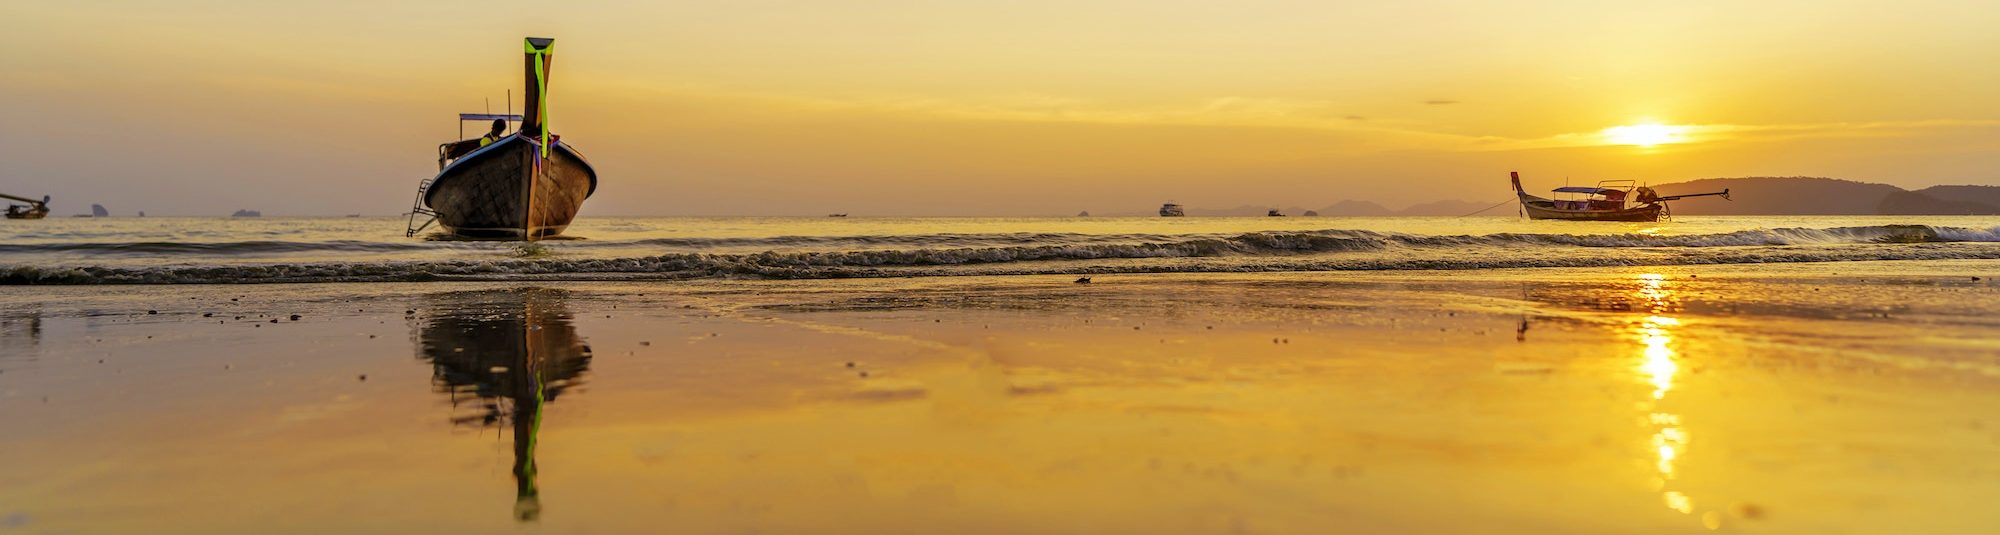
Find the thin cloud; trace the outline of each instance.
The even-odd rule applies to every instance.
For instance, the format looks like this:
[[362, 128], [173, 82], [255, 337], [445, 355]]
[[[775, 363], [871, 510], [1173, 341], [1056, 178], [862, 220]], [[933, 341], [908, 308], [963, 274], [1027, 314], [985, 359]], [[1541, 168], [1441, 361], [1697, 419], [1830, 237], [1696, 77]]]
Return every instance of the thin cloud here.
[[[1174, 106], [1121, 106], [1098, 101], [1046, 94], [1010, 94], [951, 98], [905, 95], [821, 97], [779, 93], [745, 92], [714, 87], [681, 85], [664, 88], [652, 85], [635, 91], [672, 94], [684, 97], [753, 100], [760, 104], [728, 106], [734, 108], [778, 107], [829, 112], [862, 113], [930, 119], [1093, 124], [1301, 129], [1348, 136], [1347, 149], [1363, 151], [1420, 149], [1465, 152], [1490, 152], [1617, 145], [1601, 129], [1528, 138], [1439, 132], [1426, 124], [1337, 112], [1345, 105], [1331, 101], [1233, 97], [1221, 97]], [[1702, 124], [1674, 125], [1677, 140], [1667, 145], [1698, 145], [1722, 141], [1755, 142], [1808, 138], [1847, 138], [1898, 137], [1945, 129], [2000, 127], [2000, 120], [1927, 120], [1921, 121], [1772, 124]], [[1459, 101], [1438, 99], [1425, 103], [1442, 106]]]
[[[1965, 120], [1944, 119], [1938, 120], [1820, 123], [1746, 125], [1726, 124], [1668, 125], [1674, 128], [1677, 140], [1668, 145], [1691, 145], [1723, 141], [1758, 142], [1800, 139], [1853, 138], [1886, 138], [1916, 135], [1929, 131], [1969, 128], [2000, 128], [2000, 120]], [[1541, 138], [1523, 139], [1487, 136], [1478, 138], [1470, 150], [1481, 151], [1501, 151], [1619, 145], [1608, 138], [1604, 131], [1565, 133]]]

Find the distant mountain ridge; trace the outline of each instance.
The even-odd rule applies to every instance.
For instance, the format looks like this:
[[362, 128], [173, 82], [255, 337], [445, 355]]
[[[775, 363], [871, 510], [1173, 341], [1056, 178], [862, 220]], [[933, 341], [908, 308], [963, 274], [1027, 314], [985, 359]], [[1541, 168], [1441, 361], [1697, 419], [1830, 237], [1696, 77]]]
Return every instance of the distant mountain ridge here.
[[1729, 188], [1733, 201], [1703, 199], [1672, 203], [1673, 213], [1684, 215], [2000, 215], [2000, 186], [1937, 186], [1912, 192], [1892, 185], [1815, 177], [1749, 177], [1745, 178], [1713, 178], [1653, 186], [1662, 196], [1717, 191]]
[[[1415, 205], [1398, 210], [1392, 210], [1372, 201], [1344, 200], [1334, 204], [1318, 208], [1308, 208], [1296, 206], [1277, 208], [1280, 212], [1289, 216], [1301, 216], [1311, 212], [1318, 216], [1343, 217], [1433, 216], [1456, 216], [1486, 208], [1493, 205], [1459, 200], [1448, 200], [1434, 201]], [[1186, 215], [1201, 217], [1232, 217], [1265, 216], [1272, 206], [1243, 205], [1224, 209], [1185, 208]]]
[[[2000, 215], [2000, 186], [1970, 185], [1939, 185], [1913, 191], [1890, 185], [1820, 177], [1743, 177], [1739, 178], [1710, 178], [1660, 184], [1652, 187], [1663, 196], [1712, 192], [1729, 189], [1732, 200], [1709, 197], [1672, 202], [1672, 213], [1680, 215]], [[1445, 200], [1428, 202], [1394, 210], [1372, 201], [1349, 199], [1319, 208], [1292, 206], [1279, 209], [1287, 215], [1299, 215], [1311, 211], [1320, 216], [1369, 217], [1400, 216], [1444, 217], [1465, 215], [1477, 212], [1490, 215], [1512, 213], [1500, 206], [1463, 200]], [[1212, 217], [1265, 216], [1271, 205], [1244, 205], [1232, 208], [1216, 209], [1185, 207], [1187, 215]], [[1540, 196], [1547, 193], [1530, 191]]]

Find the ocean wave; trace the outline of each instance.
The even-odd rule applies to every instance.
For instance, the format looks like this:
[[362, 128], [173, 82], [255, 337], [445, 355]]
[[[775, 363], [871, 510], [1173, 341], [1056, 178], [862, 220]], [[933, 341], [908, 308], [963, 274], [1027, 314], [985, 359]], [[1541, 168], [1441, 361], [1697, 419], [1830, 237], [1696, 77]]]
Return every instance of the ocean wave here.
[[[972, 249], [1019, 249], [1031, 251], [1071, 247], [1110, 247], [1111, 254], [1161, 255], [1270, 254], [1364, 250], [1392, 245], [1412, 247], [1442, 247], [1527, 244], [1586, 247], [1712, 247], [1874, 243], [2000, 242], [2000, 228], [1983, 229], [1916, 225], [1881, 225], [1850, 227], [1761, 229], [1712, 234], [1668, 235], [1633, 233], [1620, 234], [1506, 233], [1480, 235], [1421, 235], [1360, 230], [1269, 231], [1234, 234], [1100, 234], [1066, 233], [916, 234], [744, 237], [665, 237], [630, 240], [565, 240], [551, 243], [554, 249], [583, 252], [608, 250], [668, 253], [681, 252], [764, 250], [779, 253], [803, 251], [840, 252], [922, 251]], [[321, 252], [346, 253], [415, 253], [444, 250], [503, 252], [513, 249], [512, 242], [436, 240], [339, 240], [315, 241], [251, 240], [212, 242], [77, 242], [0, 244], [0, 253], [62, 253], [116, 256], [247, 256]]]
[[169, 242], [165, 241], [125, 242], [20, 243], [0, 244], [0, 253], [76, 253], [118, 255], [237, 255], [266, 253], [273, 254], [311, 252], [387, 252], [432, 250], [440, 248], [440, 244], [433, 243], [338, 240], [312, 242], [273, 240], [249, 240], [221, 242]]
[[[1625, 249], [1473, 246], [1424, 250], [1389, 248], [1385, 242], [1321, 237], [1310, 239], [1281, 235], [1162, 244], [1019, 247], [731, 254], [680, 253], [640, 257], [589, 259], [557, 258], [429, 261], [292, 263], [245, 265], [131, 267], [111, 266], [0, 266], [0, 284], [140, 284], [347, 282], [412, 282], [446, 280], [600, 280], [730, 278], [808, 279], [825, 278], [1104, 273], [1402, 270], [1454, 270], [1553, 267], [1584, 267], [1899, 260], [2000, 259], [2000, 245], [1879, 242], [1866, 244], [1659, 248], [1638, 254]], [[1255, 254], [1275, 251], [1354, 252], [1355, 254]]]

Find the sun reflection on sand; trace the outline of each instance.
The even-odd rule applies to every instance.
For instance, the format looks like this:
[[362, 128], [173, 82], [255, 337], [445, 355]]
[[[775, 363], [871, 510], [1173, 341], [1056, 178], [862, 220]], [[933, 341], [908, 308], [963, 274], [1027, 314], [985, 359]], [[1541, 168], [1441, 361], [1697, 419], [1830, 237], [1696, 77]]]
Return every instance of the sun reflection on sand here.
[[1650, 314], [1633, 323], [1632, 334], [1641, 345], [1636, 372], [1652, 387], [1651, 400], [1644, 405], [1648, 423], [1654, 431], [1651, 440], [1656, 483], [1665, 507], [1686, 514], [1692, 514], [1695, 509], [1694, 499], [1674, 488], [1678, 464], [1686, 453], [1690, 438], [1682, 425], [1681, 415], [1663, 410], [1659, 405], [1675, 387], [1675, 378], [1681, 371], [1674, 332], [1682, 323], [1676, 318], [1669, 316], [1674, 310], [1674, 295], [1664, 276], [1659, 274], [1643, 274], [1638, 276], [1639, 286], [1636, 291]]

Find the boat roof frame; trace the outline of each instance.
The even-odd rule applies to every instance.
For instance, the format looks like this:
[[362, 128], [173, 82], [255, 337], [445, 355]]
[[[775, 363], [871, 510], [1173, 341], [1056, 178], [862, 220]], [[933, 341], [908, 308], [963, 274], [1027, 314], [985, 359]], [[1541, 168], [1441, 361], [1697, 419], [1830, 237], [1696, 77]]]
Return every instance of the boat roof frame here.
[[1622, 194], [1631, 193], [1639, 187], [1636, 180], [1621, 179], [1619, 180], [1605, 180], [1599, 181], [1597, 187], [1577, 186], [1566, 186], [1555, 189], [1551, 192], [1604, 196], [1608, 192], [1617, 192]]

